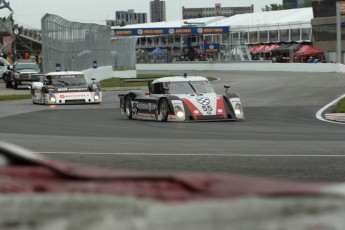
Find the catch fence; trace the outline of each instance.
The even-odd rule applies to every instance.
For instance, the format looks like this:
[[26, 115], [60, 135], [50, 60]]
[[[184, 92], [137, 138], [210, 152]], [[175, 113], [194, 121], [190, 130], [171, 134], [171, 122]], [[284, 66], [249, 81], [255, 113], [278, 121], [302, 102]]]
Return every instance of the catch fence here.
[[[114, 70], [130, 70], [135, 69], [135, 42], [132, 38], [125, 41], [117, 39], [111, 39], [111, 28], [107, 26], [88, 23], [70, 22], [56, 15], [46, 14], [42, 19], [42, 43], [43, 65], [43, 72], [45, 73], [58, 70], [79, 71], [106, 66], [112, 66]], [[123, 60], [124, 56], [127, 58]]]

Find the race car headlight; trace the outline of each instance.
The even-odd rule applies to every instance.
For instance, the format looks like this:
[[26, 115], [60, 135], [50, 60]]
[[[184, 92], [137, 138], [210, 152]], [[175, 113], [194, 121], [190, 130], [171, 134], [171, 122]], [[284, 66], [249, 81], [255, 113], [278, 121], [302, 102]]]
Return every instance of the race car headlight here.
[[96, 101], [100, 100], [100, 94], [99, 90], [96, 90], [95, 94], [94, 95], [95, 102]]
[[242, 108], [240, 104], [236, 104], [235, 109], [235, 114], [237, 115], [241, 115], [242, 113]]
[[176, 116], [179, 118], [183, 118], [185, 115], [184, 110], [179, 106], [175, 106], [174, 108]]
[[51, 93], [50, 95], [49, 93], [49, 100], [54, 103], [56, 102], [56, 100], [55, 95]]

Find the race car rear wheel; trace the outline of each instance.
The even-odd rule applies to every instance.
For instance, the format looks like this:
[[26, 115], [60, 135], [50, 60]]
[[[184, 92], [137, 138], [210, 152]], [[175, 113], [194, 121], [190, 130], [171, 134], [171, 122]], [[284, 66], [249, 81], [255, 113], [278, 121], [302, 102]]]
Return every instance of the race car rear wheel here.
[[159, 109], [160, 108], [161, 120], [162, 121], [166, 122], [168, 119], [169, 108], [168, 103], [166, 99], [162, 99], [160, 103]]
[[132, 101], [130, 97], [127, 97], [125, 100], [125, 108], [124, 108], [126, 115], [128, 118], [128, 119], [132, 119], [133, 112], [132, 111], [132, 105], [131, 101]]

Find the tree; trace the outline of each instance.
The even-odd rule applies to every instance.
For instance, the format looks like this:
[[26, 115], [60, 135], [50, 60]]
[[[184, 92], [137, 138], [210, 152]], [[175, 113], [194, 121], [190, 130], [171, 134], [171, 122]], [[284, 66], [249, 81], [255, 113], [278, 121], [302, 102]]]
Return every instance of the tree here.
[[122, 20], [120, 26], [122, 27], [126, 25], [125, 21]]
[[285, 7], [281, 4], [279, 4], [273, 3], [275, 4], [266, 5], [263, 9], [262, 7], [262, 11], [275, 11], [287, 9], [290, 9]]
[[304, 3], [303, 7], [312, 7], [312, 0], [308, 0]]

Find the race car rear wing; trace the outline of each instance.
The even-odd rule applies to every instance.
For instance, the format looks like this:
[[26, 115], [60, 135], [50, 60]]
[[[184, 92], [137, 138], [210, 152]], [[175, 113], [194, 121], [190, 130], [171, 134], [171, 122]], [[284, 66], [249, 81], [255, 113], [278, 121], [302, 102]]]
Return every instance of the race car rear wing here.
[[151, 85], [152, 81], [156, 80], [158, 78], [120, 78], [120, 85], [124, 85], [124, 83], [129, 82], [147, 82], [148, 84], [149, 89], [150, 87], [150, 83]]
[[123, 83], [130, 82], [147, 82], [147, 84], [150, 94], [151, 92], [151, 83], [158, 78], [120, 78], [120, 84], [121, 86], [125, 84]]

